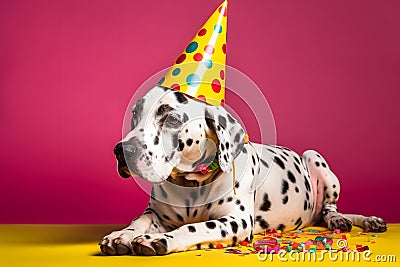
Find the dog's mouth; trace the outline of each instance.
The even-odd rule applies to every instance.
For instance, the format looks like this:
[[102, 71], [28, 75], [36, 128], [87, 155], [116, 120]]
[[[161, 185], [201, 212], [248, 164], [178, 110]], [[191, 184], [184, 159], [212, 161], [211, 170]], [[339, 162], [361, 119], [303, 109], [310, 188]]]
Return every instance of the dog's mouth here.
[[127, 166], [118, 162], [118, 171], [119, 175], [123, 178], [128, 178], [132, 176], [135, 176], [135, 174], [131, 172]]

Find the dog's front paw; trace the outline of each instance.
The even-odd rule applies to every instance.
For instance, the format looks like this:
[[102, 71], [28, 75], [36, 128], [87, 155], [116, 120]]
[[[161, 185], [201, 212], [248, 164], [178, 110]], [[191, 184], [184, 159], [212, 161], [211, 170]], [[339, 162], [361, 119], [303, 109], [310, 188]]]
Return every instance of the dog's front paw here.
[[168, 242], [166, 237], [162, 236], [156, 237], [158, 236], [152, 235], [144, 235], [137, 237], [134, 239], [132, 243], [133, 251], [138, 255], [152, 256], [159, 255], [165, 255], [169, 253], [168, 250]]
[[132, 254], [132, 241], [135, 237], [136, 236], [134, 232], [135, 231], [126, 230], [123, 230], [119, 231], [115, 231], [108, 235], [103, 238], [99, 243], [100, 248], [103, 254], [106, 255], [127, 255]]
[[342, 231], [347, 232], [351, 230], [352, 228], [352, 221], [348, 219], [341, 215], [336, 215], [332, 217], [331, 217], [328, 222], [328, 229], [332, 231], [336, 229], [340, 229]]
[[364, 229], [373, 232], [385, 232], [387, 229], [386, 222], [382, 219], [378, 217], [372, 216], [368, 217], [367, 216], [363, 222], [364, 228]]

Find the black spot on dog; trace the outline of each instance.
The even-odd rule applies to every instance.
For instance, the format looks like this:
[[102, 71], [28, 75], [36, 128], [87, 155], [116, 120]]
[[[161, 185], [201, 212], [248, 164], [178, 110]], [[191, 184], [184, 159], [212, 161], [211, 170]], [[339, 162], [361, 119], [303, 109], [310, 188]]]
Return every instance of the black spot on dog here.
[[303, 208], [305, 212], [307, 210], [307, 206], [308, 204], [306, 199], [304, 202], [304, 207]]
[[216, 226], [215, 222], [211, 221], [209, 221], [205, 223], [207, 228], [212, 229], [214, 229]]
[[250, 241], [253, 241], [254, 235], [253, 230], [251, 230], [250, 237]]
[[263, 197], [263, 202], [261, 206], [260, 205], [260, 210], [265, 211], [269, 211], [271, 206], [271, 202], [269, 200], [268, 195], [266, 192]]
[[240, 205], [240, 210], [243, 211], [245, 210], [245, 207], [242, 205]]
[[284, 161], [287, 161], [287, 158], [285, 156], [281, 155], [280, 155]]
[[336, 188], [336, 185], [334, 183], [332, 187], [335, 188]]
[[162, 194], [163, 199], [164, 198], [167, 198], [168, 197], [167, 193], [161, 185], [160, 187], [159, 187]]
[[183, 217], [179, 214], [176, 214], [177, 218], [182, 222], [184, 221]]
[[189, 200], [186, 199], [185, 201], [186, 209], [186, 215], [189, 216], [190, 214], [190, 205]]
[[225, 149], [225, 147], [223, 143], [221, 143], [220, 146], [222, 151], [226, 150]]
[[268, 151], [274, 154], [276, 154], [276, 152], [274, 150], [267, 148]]
[[207, 186], [201, 186], [200, 189], [200, 195], [203, 195], [205, 191], [206, 187]]
[[196, 247], [199, 251], [201, 248], [201, 244], [196, 244]]
[[164, 104], [160, 106], [157, 110], [156, 115], [157, 117], [161, 117], [165, 115], [168, 112], [174, 109], [169, 105], [168, 104]]
[[322, 167], [326, 168], [327, 167], [325, 163], [323, 162], [321, 163]]
[[236, 246], [237, 238], [237, 236], [233, 236], [232, 241], [232, 245], [230, 246]]
[[227, 151], [229, 148], [229, 143], [227, 141], [225, 144]]
[[207, 210], [211, 209], [212, 205], [212, 203], [208, 203], [206, 207], [206, 209], [209, 209]]
[[293, 183], [296, 183], [296, 179], [292, 172], [289, 170], [287, 174], [288, 175], [288, 179]]
[[251, 214], [250, 217], [251, 228], [253, 228], [253, 218]]
[[336, 200], [338, 196], [338, 193], [335, 191], [333, 192], [333, 196]]
[[247, 222], [243, 219], [241, 219], [242, 223], [243, 230], [244, 229], [248, 228], [247, 227]]
[[320, 165], [320, 163], [316, 161], [315, 163], [316, 167], [319, 167]]
[[287, 195], [283, 197], [282, 202], [283, 204], [287, 204], [288, 200], [288, 196]]
[[178, 151], [183, 151], [185, 145], [180, 138], [178, 141], [179, 144]]
[[164, 219], [169, 220], [170, 220], [170, 217], [164, 214], [163, 217]]
[[287, 193], [288, 189], [289, 189], [289, 185], [287, 181], [286, 180], [282, 180], [281, 193], [282, 195]]
[[221, 218], [219, 218], [216, 220], [220, 222], [223, 223], [227, 222], [227, 219], [223, 217]]
[[325, 195], [326, 200], [327, 199], [331, 198], [330, 197], [330, 196], [327, 192]]
[[311, 188], [307, 178], [305, 178], [305, 186], [307, 191], [311, 191]]
[[213, 247], [215, 246], [211, 243], [209, 243], [208, 247], [211, 249], [215, 248]]
[[277, 230], [285, 231], [283, 230], [287, 227], [283, 224], [279, 224], [277, 228]]
[[195, 200], [196, 202], [196, 200], [198, 196], [197, 192], [193, 191], [192, 192], [191, 190], [190, 195], [194, 202]]
[[238, 205], [240, 205], [241, 202], [238, 198], [235, 203]]
[[242, 150], [242, 152], [246, 154], [247, 154], [247, 151], [245, 147], [243, 145]]
[[183, 96], [185, 95], [179, 92], [174, 92], [174, 94], [178, 102], [183, 104], [187, 104], [188, 102], [188, 100], [186, 96]]
[[235, 120], [228, 112], [227, 116], [230, 123], [233, 124], [235, 123]]
[[299, 193], [299, 189], [296, 185], [295, 190], [296, 191], [294, 192]]
[[221, 235], [222, 237], [226, 237], [227, 233], [227, 231], [223, 230], [221, 230]]
[[237, 183], [236, 181], [235, 188], [239, 188], [240, 185], [238, 181]]
[[193, 139], [189, 138], [188, 140], [187, 138], [186, 144], [187, 146], [191, 146], [193, 142]]
[[227, 200], [227, 202], [230, 202], [234, 199], [232, 197], [228, 197]]
[[198, 210], [196, 208], [193, 213], [193, 217], [196, 217], [197, 216]]
[[227, 129], [227, 123], [226, 118], [220, 115], [218, 116], [219, 126], [220, 124], [223, 129]]
[[253, 165], [256, 165], [256, 163], [254, 155], [252, 155], [252, 159]]
[[154, 145], [158, 145], [159, 143], [159, 137], [157, 136], [155, 136], [154, 139], [153, 143], [154, 141]]
[[238, 230], [238, 225], [235, 221], [231, 221], [230, 223], [233, 233], [235, 233], [236, 234]]
[[259, 224], [262, 229], [268, 229], [269, 227], [269, 226], [268, 222], [263, 219], [260, 219]]
[[251, 169], [252, 172], [253, 177], [254, 175], [254, 168], [252, 168], [252, 171]]
[[223, 204], [224, 200], [225, 199], [220, 199], [218, 202], [219, 205]]
[[301, 164], [297, 156], [294, 156], [294, 158], [297, 164]]
[[260, 159], [261, 163], [267, 168], [269, 168], [269, 166], [267, 162], [262, 159]]
[[279, 165], [282, 169], [285, 169], [285, 165], [281, 159], [279, 157], [275, 156], [274, 157], [274, 162]]
[[189, 119], [188, 115], [185, 113], [183, 113], [182, 122], [184, 123], [188, 121]]
[[307, 191], [306, 194], [306, 199], [309, 200], [309, 195]]
[[196, 232], [196, 228], [194, 226], [190, 225], [188, 227], [189, 232], [193, 233]]
[[294, 165], [298, 173], [301, 174], [301, 171], [299, 167], [295, 162]]
[[294, 230], [296, 230], [301, 226], [302, 222], [302, 220], [300, 216], [296, 221], [295, 223], [296, 227]]
[[240, 141], [240, 135], [241, 134], [237, 133], [234, 138], [234, 142], [237, 143], [241, 142]]

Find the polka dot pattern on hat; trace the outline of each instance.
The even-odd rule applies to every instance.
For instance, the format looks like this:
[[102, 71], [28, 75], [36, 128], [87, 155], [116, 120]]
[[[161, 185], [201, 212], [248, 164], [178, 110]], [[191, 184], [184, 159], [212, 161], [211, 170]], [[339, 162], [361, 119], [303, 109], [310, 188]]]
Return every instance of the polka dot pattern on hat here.
[[196, 51], [196, 50], [198, 47], [198, 43], [196, 42], [191, 42], [187, 47], [185, 51], [187, 52], [185, 53], [191, 53], [195, 51]]
[[222, 105], [225, 95], [225, 78], [226, 46], [227, 12], [227, 1], [224, 1], [215, 11], [198, 31], [190, 43], [185, 47], [183, 52], [179, 55], [174, 64], [167, 72], [164, 78], [160, 81], [160, 85], [177, 90], [190, 96], [195, 97], [212, 105]]

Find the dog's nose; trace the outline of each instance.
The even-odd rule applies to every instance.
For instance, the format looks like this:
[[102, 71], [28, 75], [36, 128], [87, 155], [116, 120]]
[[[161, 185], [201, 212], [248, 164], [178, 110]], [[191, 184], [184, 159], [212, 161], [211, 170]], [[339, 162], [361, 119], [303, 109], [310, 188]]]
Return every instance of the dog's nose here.
[[123, 151], [123, 147], [122, 142], [118, 143], [114, 148], [114, 154], [117, 156], [121, 155]]
[[124, 156], [127, 157], [131, 157], [135, 156], [137, 152], [137, 148], [130, 144], [121, 142], [117, 144], [114, 149], [114, 154], [118, 157], [124, 158]]

